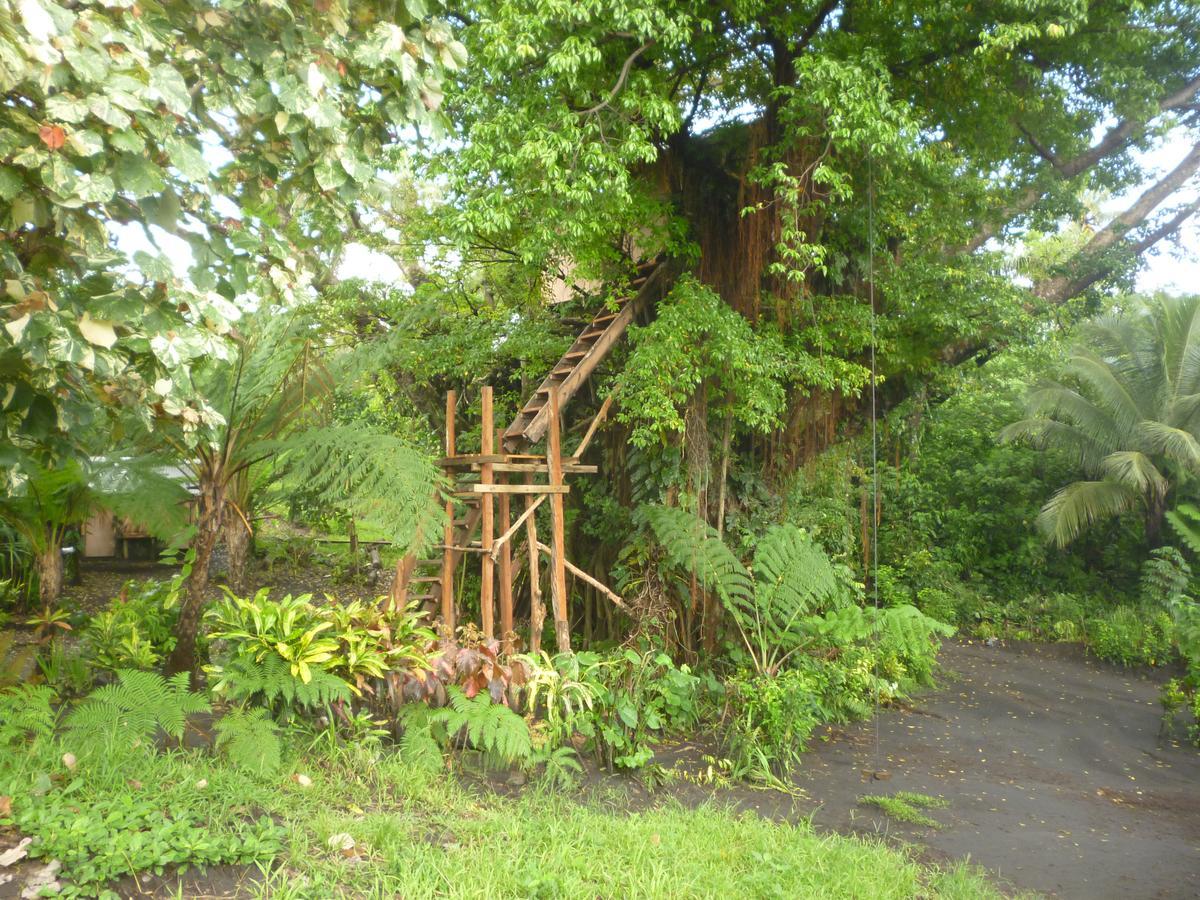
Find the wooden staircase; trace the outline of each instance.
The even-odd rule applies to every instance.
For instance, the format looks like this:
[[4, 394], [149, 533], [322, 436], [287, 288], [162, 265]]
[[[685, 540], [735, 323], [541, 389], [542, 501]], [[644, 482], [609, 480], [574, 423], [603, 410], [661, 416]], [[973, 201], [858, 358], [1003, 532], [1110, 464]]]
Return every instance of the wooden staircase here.
[[548, 402], [551, 386], [558, 386], [560, 402], [564, 407], [607, 355], [654, 292], [667, 280], [665, 263], [660, 260], [651, 260], [640, 264], [631, 285], [635, 292], [618, 300], [616, 311], [604, 306], [581, 332], [522, 408], [513, 422], [504, 433], [503, 444], [506, 451], [517, 452], [537, 443], [545, 434], [549, 418]]

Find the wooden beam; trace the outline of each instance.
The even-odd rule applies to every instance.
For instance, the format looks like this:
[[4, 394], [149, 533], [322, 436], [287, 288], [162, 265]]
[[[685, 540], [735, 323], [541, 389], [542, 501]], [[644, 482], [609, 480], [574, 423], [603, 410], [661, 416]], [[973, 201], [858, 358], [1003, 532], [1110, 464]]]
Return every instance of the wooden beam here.
[[593, 438], [599, 427], [605, 420], [613, 402], [614, 394], [610, 393], [606, 398], [596, 415], [592, 420], [581, 441], [572, 455], [575, 458], [581, 458]]
[[515, 494], [566, 494], [570, 492], [570, 486], [565, 484], [518, 484], [490, 483], [482, 480], [480, 483], [464, 485], [464, 489], [454, 492], [457, 496]]
[[[499, 581], [500, 625], [500, 635], [503, 651], [507, 654], [511, 654], [514, 648], [513, 615], [513, 580], [512, 547], [506, 540], [500, 547], [500, 553], [498, 573]], [[506, 535], [510, 530], [511, 509], [510, 504], [510, 494], [502, 492], [499, 496], [499, 526]], [[496, 430], [496, 444], [502, 440], [502, 431]], [[495, 559], [497, 547], [493, 546], [491, 556]], [[502, 473], [501, 480], [506, 481], [508, 476]]]
[[[485, 489], [477, 492], [483, 494], [481, 509], [481, 548], [483, 552], [481, 578], [481, 607], [482, 629], [485, 639], [495, 638], [494, 611], [494, 571], [495, 563], [490, 554], [493, 539], [494, 519], [494, 492], [486, 490], [490, 487], [501, 487], [493, 485], [492, 463], [483, 463], [481, 467], [481, 484], [473, 486]], [[490, 385], [482, 387], [481, 406], [481, 455], [487, 457], [493, 454], [494, 427], [493, 416], [493, 390]]]
[[438, 465], [444, 468], [464, 468], [470, 466], [475, 466], [485, 463], [503, 463], [508, 461], [509, 457], [504, 454], [480, 454], [448, 455], [438, 461]]
[[[569, 652], [571, 648], [565, 573], [565, 514], [562, 493], [553, 493], [551, 497], [552, 546], [551, 567], [551, 588], [557, 648], [558, 652]], [[556, 385], [551, 388], [549, 397], [548, 450], [551, 485], [563, 486], [561, 447], [560, 400], [559, 389]]]
[[[632, 611], [622, 598], [601, 582], [575, 565], [569, 560], [564, 560], [565, 567], [574, 575], [597, 589], [623, 611], [632, 615]], [[552, 550], [544, 544], [539, 543], [538, 548], [543, 552], [552, 556]]]
[[[443, 538], [443, 550], [441, 572], [441, 595], [442, 639], [447, 642], [452, 641], [455, 634], [455, 619], [453, 585], [453, 572], [455, 560], [452, 548], [455, 543], [454, 530], [454, 506], [452, 498], [447, 498], [446, 507], [446, 521]], [[446, 399], [445, 452], [449, 458], [455, 455], [456, 449], [455, 418], [457, 397], [455, 391], [449, 390]]]
[[[548, 463], [497, 463], [493, 465], [493, 473], [523, 473], [548, 474], [549, 468]], [[599, 467], [595, 465], [581, 465], [564, 461], [563, 468], [564, 474], [598, 474]], [[480, 467], [476, 464], [469, 467], [474, 471], [478, 471]]]
[[499, 550], [510, 542], [512, 537], [526, 521], [546, 499], [547, 494], [543, 494], [530, 502], [532, 498], [527, 495], [525, 510], [521, 515], [494, 543], [492, 553], [495, 559]]
[[[544, 625], [545, 611], [541, 591], [536, 518], [533, 514], [540, 503], [544, 501], [546, 494], [536, 499], [531, 495], [525, 495], [526, 510], [523, 516], [526, 522], [526, 530], [528, 551], [530, 589], [530, 653], [537, 655], [541, 649], [541, 638]], [[527, 475], [525, 480], [532, 481], [532, 475]]]

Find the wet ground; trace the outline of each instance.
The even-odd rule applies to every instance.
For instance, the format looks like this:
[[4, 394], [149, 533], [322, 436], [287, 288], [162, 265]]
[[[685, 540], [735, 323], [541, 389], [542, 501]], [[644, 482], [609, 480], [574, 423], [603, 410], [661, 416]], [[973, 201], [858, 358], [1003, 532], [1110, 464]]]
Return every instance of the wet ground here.
[[[966, 859], [989, 870], [1003, 886], [1065, 898], [1200, 898], [1200, 752], [1177, 741], [1159, 742], [1161, 673], [1131, 672], [1085, 656], [1079, 645], [1003, 644], [992, 646], [964, 641], [945, 644], [940, 658], [945, 670], [939, 688], [920, 696], [910, 708], [883, 711], [877, 720], [834, 731], [815, 743], [795, 781], [800, 797], [734, 788], [717, 792], [715, 799], [771, 817], [793, 819], [810, 815], [816, 828], [878, 836], [914, 844], [923, 858], [936, 862]], [[939, 829], [905, 825], [858, 801], [864, 795], [893, 794], [900, 790], [944, 797], [950, 806], [927, 812], [944, 826]], [[684, 744], [671, 752], [685, 767], [699, 759], [703, 747]], [[685, 802], [695, 802], [700, 790], [682, 791]]]

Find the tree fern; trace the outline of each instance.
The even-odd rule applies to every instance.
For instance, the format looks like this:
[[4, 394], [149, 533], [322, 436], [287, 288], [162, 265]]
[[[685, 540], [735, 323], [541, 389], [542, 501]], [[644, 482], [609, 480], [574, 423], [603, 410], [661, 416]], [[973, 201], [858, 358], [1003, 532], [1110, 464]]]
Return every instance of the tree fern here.
[[735, 608], [747, 618], [751, 616], [770, 642], [783, 643], [796, 636], [798, 623], [815, 609], [844, 603], [845, 597], [839, 597], [839, 583], [834, 566], [822, 549], [814, 543], [807, 533], [790, 524], [772, 526], [758, 543], [753, 562], [755, 589], [752, 603], [735, 603]]
[[189, 673], [180, 673], [168, 679], [156, 673], [134, 670], [119, 670], [117, 682], [100, 688], [83, 700], [67, 717], [66, 724], [75, 736], [94, 746], [101, 741], [111, 748], [118, 738], [129, 747], [147, 744], [160, 729], [177, 740], [181, 739], [189, 715], [210, 710], [210, 705], [202, 695], [189, 692]]
[[242, 709], [238, 708], [230, 711], [215, 723], [216, 747], [223, 752], [235, 766], [260, 775], [271, 774], [279, 768], [282, 752], [278, 726], [262, 708]]
[[54, 690], [44, 685], [26, 685], [0, 690], [0, 747], [7, 747], [19, 741], [33, 741], [50, 736], [54, 728], [56, 717], [52, 704], [55, 698]]
[[1186, 596], [1192, 577], [1191, 568], [1178, 550], [1174, 547], [1166, 546], [1152, 550], [1150, 558], [1145, 561], [1140, 582], [1140, 591], [1143, 602], [1154, 607], [1169, 607], [1176, 601]]
[[264, 450], [281, 458], [288, 479], [298, 484], [319, 503], [357, 518], [372, 521], [401, 547], [414, 552], [424, 552], [442, 532], [445, 512], [437, 490], [443, 475], [430, 458], [393, 435], [374, 432], [355, 425], [312, 427], [264, 445]]
[[1166, 518], [1172, 529], [1192, 553], [1200, 556], [1200, 509], [1194, 504], [1189, 502], [1179, 503], [1175, 510], [1166, 512]]
[[954, 634], [956, 629], [927, 615], [911, 605], [905, 604], [881, 610], [877, 614], [873, 608], [867, 608], [867, 617], [876, 621], [879, 647], [911, 660], [932, 659], [934, 651], [933, 640], [938, 637], [948, 637]]
[[410, 704], [401, 708], [401, 722], [403, 729], [398, 745], [399, 753], [405, 763], [417, 769], [428, 772], [435, 772], [442, 768], [444, 760], [441, 746], [434, 737], [432, 715], [434, 711], [422, 704]]
[[487, 693], [483, 692], [470, 699], [458, 687], [447, 688], [448, 706], [433, 711], [430, 715], [431, 722], [442, 730], [449, 741], [464, 736], [467, 743], [499, 762], [506, 764], [527, 761], [532, 753], [531, 735], [526, 721], [503, 704], [493, 703]]
[[694, 575], [702, 586], [717, 593], [724, 602], [751, 601], [755, 595], [752, 575], [723, 542], [712, 527], [694, 515], [679, 508], [647, 505], [639, 508], [638, 515], [650, 527], [672, 566]]

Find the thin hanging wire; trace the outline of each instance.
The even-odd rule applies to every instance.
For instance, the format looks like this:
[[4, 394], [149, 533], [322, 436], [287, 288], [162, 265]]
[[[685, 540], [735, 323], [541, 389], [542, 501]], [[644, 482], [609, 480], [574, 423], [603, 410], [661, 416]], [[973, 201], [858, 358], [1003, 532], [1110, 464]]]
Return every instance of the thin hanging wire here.
[[874, 210], [875, 196], [873, 157], [868, 155], [868, 288], [870, 307], [870, 386], [871, 408], [872, 480], [870, 517], [871, 573], [875, 615], [874, 622], [874, 635], [875, 651], [873, 655], [874, 681], [874, 764], [873, 775], [877, 777], [881, 771], [880, 702], [879, 682], [880, 610], [878, 579], [878, 536], [879, 490], [878, 455], [876, 337], [876, 312], [874, 268], [875, 228]]

